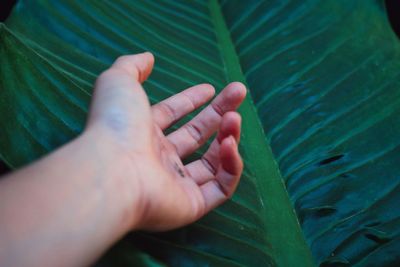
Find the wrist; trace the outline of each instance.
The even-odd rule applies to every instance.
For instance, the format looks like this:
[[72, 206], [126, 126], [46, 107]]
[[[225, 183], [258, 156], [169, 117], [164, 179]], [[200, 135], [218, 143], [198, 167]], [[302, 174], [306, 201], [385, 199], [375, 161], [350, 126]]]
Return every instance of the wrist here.
[[140, 172], [138, 168], [135, 168], [135, 162], [113, 137], [107, 131], [94, 127], [85, 130], [77, 141], [85, 145], [90, 153], [93, 160], [94, 164], [99, 170], [104, 178], [104, 184], [100, 187], [102, 191], [101, 205], [105, 212], [104, 216], [110, 216], [115, 219], [114, 226], [118, 231], [117, 235], [122, 236], [131, 230], [135, 229], [139, 222], [143, 209], [141, 203], [142, 198], [141, 195]]

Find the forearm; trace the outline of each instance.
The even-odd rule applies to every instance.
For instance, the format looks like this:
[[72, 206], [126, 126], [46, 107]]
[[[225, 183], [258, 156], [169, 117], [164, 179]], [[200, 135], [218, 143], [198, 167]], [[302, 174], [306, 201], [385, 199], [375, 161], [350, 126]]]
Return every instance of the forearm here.
[[[45, 158], [0, 180], [0, 266], [79, 266], [88, 265], [108, 247], [130, 229], [135, 220], [128, 211], [133, 207], [126, 207], [127, 198], [135, 198], [128, 195], [127, 185], [123, 176], [124, 172], [124, 162], [114, 162], [117, 151], [112, 145], [107, 146], [107, 138], [99, 133], [94, 134], [86, 133]], [[130, 203], [135, 203], [135, 199], [130, 199]]]

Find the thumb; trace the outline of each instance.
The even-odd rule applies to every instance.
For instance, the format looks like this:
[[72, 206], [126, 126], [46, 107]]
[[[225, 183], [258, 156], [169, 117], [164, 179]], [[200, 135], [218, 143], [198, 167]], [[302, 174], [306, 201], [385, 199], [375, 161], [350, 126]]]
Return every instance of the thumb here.
[[150, 74], [154, 63], [154, 58], [151, 53], [147, 52], [141, 54], [121, 56], [114, 62], [110, 68], [106, 70], [98, 77], [96, 81], [90, 108], [88, 122], [88, 126], [96, 122], [102, 122], [103, 125], [110, 125], [122, 132], [128, 128], [136, 128], [138, 129], [147, 128], [146, 126], [151, 120], [150, 104], [146, 94], [140, 83], [144, 82]]
[[121, 56], [115, 61], [111, 67], [113, 69], [122, 71], [126, 73], [141, 83], [143, 83], [149, 76], [153, 68], [154, 64], [154, 56], [149, 52], [138, 54]]

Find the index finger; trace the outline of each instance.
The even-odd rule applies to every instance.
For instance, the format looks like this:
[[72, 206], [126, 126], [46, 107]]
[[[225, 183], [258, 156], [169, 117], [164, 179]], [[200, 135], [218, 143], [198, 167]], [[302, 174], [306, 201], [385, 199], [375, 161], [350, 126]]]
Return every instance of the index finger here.
[[201, 84], [189, 88], [158, 103], [152, 106], [153, 117], [157, 125], [163, 130], [167, 128], [174, 123], [184, 116], [198, 108], [204, 104], [212, 98], [215, 94], [215, 90], [213, 86], [209, 84]]

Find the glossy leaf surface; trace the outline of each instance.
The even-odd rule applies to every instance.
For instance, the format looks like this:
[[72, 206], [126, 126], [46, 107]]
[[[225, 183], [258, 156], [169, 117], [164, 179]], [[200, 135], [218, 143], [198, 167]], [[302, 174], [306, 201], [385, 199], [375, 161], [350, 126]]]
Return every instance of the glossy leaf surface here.
[[400, 260], [396, 252], [400, 250], [399, 188], [400, 160], [400, 107], [398, 70], [400, 66], [400, 44], [387, 21], [383, 3], [374, 0], [240, 1], [157, 1], [20, 1], [1, 30], [0, 47], [0, 110], [1, 114], [0, 155], [11, 166], [16, 167], [31, 161], [71, 139], [82, 130], [95, 77], [118, 56], [148, 50], [154, 53], [157, 61], [155, 69], [149, 81], [144, 85], [153, 103], [196, 83], [210, 82], [219, 90], [229, 81], [239, 80], [247, 83], [251, 95], [240, 109], [244, 120], [241, 150], [246, 166], [239, 188], [233, 199], [197, 223], [175, 231], [159, 234], [136, 233], [128, 236], [109, 252], [99, 265], [156, 266], [163, 264], [176, 266], [313, 266], [310, 250], [316, 263], [325, 266], [395, 266]]

